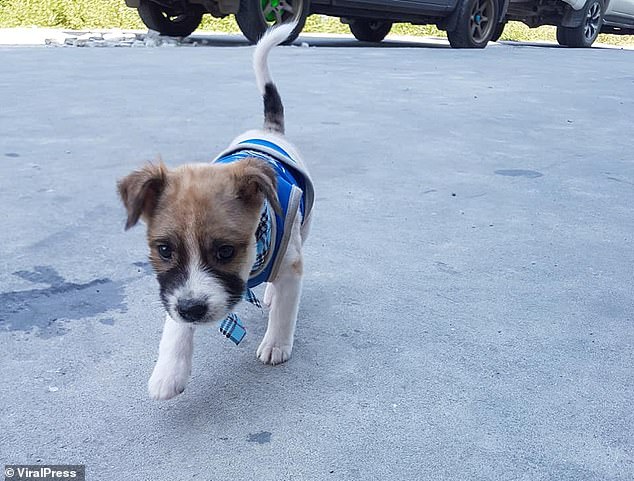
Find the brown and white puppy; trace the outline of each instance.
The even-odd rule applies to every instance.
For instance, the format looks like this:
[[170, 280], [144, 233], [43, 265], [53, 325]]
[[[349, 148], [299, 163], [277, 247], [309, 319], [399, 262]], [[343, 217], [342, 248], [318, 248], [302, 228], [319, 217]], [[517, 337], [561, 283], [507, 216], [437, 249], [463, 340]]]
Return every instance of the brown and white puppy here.
[[[214, 323], [224, 318], [242, 298], [256, 254], [255, 236], [264, 202], [275, 210], [279, 210], [276, 188], [276, 174], [268, 163], [255, 157], [227, 164], [188, 164], [169, 170], [164, 164], [148, 165], [120, 180], [118, 189], [128, 214], [126, 229], [134, 226], [140, 218], [146, 223], [151, 262], [160, 285], [160, 297], [167, 313], [159, 349], [159, 357], [148, 383], [149, 395], [156, 399], [169, 399], [183, 392], [190, 375], [195, 326]], [[263, 301], [270, 309], [267, 331], [257, 350], [257, 356], [263, 363], [274, 364], [285, 362], [291, 355], [302, 282], [302, 244], [308, 232], [311, 219], [296, 215], [292, 224], [289, 241], [280, 263], [278, 274], [267, 286]], [[269, 51], [288, 37], [294, 26], [288, 23], [270, 30], [257, 45], [254, 56], [256, 80], [264, 99], [265, 113], [264, 129], [246, 133], [236, 139], [257, 137], [274, 141], [299, 159], [297, 151], [283, 138], [284, 122], [281, 100], [268, 71], [267, 60]]]

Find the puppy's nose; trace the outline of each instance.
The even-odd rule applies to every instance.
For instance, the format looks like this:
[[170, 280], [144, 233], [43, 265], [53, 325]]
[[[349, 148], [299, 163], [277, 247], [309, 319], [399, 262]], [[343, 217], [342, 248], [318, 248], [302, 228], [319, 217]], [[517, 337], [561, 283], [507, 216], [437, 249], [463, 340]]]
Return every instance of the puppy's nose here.
[[199, 300], [193, 299], [179, 299], [177, 303], [177, 310], [180, 316], [187, 321], [194, 322], [199, 320], [205, 315], [207, 311], [207, 307], [206, 303]]

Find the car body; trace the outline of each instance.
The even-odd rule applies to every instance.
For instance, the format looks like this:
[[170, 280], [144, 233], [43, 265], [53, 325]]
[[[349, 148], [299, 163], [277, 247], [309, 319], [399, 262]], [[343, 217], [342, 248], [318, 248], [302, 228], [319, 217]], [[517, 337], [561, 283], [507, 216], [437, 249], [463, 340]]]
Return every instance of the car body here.
[[603, 33], [622, 34], [634, 34], [634, 0], [610, 0], [604, 13], [604, 22], [601, 30]]
[[507, 8], [508, 0], [125, 0], [128, 6], [137, 8], [142, 19], [149, 28], [166, 35], [185, 36], [193, 32], [200, 22], [203, 14], [209, 13], [216, 18], [234, 14], [241, 30], [251, 42], [256, 42], [271, 24], [298, 20], [298, 26], [289, 39], [290, 42], [299, 34], [309, 14], [320, 14], [338, 17], [350, 26], [351, 31], [359, 40], [376, 42], [383, 40], [394, 22], [405, 22], [413, 24], [433, 24], [446, 31], [451, 45], [458, 48], [483, 48], [493, 36]]

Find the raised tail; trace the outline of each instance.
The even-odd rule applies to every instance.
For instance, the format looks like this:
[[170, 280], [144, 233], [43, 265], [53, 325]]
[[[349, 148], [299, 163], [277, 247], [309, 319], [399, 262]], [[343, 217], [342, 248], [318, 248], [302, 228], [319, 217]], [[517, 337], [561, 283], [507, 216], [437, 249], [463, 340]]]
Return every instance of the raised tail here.
[[264, 109], [264, 130], [269, 130], [281, 133], [284, 133], [284, 110], [281, 98], [276, 86], [273, 81], [268, 66], [268, 56], [270, 51], [276, 46], [287, 40], [289, 36], [298, 24], [294, 21], [293, 23], [283, 24], [269, 29], [259, 41], [256, 47], [253, 58], [253, 65], [258, 88], [263, 97]]

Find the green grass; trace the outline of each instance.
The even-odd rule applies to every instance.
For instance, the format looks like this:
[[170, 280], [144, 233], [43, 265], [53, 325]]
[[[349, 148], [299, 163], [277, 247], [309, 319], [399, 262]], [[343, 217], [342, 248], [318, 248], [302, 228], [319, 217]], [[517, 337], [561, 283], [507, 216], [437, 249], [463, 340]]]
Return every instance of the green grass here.
[[[505, 28], [500, 40], [538, 41], [545, 41], [556, 42], [555, 32], [556, 28], [553, 26], [544, 26], [536, 28], [530, 28], [519, 22], [509, 22]], [[616, 35], [600, 34], [596, 42], [601, 43], [615, 45], [634, 45], [634, 35]]]
[[[122, 0], [0, 0], [0, 27], [23, 27], [34, 26], [73, 29], [77, 30], [107, 28], [140, 29], [145, 28], [134, 9], [128, 8]], [[534, 41], [555, 41], [555, 27], [543, 27], [531, 29], [518, 22], [509, 22], [501, 38], [503, 40]], [[338, 33], [349, 33], [348, 27], [335, 18], [318, 15], [312, 15], [306, 23], [305, 32]], [[397, 24], [392, 29], [392, 34], [443, 37], [447, 35], [432, 25], [418, 26], [407, 24]], [[222, 19], [216, 19], [206, 14], [200, 30], [233, 33], [237, 33], [239, 30], [232, 16]], [[634, 36], [618, 36], [601, 34], [598, 42], [620, 45], [634, 45]]]
[[143, 25], [134, 9], [128, 8], [123, 1], [95, 0], [0, 0], [0, 27], [17, 27], [36, 26], [75, 29], [98, 28], [143, 28]]

